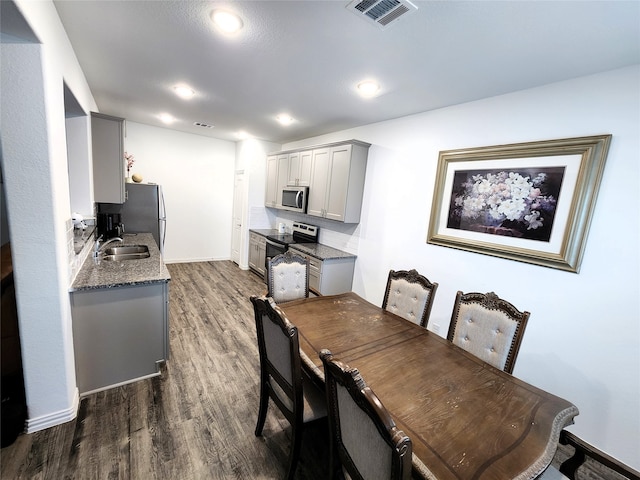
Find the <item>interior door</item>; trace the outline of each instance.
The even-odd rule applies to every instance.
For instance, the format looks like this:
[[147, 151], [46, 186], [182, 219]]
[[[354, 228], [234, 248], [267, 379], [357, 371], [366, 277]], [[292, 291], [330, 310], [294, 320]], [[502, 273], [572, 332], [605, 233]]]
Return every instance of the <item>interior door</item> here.
[[231, 258], [236, 264], [241, 265], [241, 257], [242, 231], [243, 221], [244, 201], [245, 197], [244, 190], [245, 179], [244, 170], [235, 172], [234, 187], [233, 218], [232, 245]]

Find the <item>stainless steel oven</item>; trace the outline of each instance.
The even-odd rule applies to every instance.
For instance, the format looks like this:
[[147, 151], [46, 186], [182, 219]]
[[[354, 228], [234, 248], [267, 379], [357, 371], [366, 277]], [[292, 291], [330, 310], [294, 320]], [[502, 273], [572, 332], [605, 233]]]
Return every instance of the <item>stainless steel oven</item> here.
[[289, 245], [299, 243], [317, 243], [319, 231], [318, 227], [294, 221], [291, 234], [275, 234], [266, 236], [266, 247], [265, 270], [267, 273], [264, 280], [267, 281], [268, 273], [268, 262], [270, 258], [287, 251]]
[[[275, 257], [275, 256], [286, 252], [288, 247], [287, 244], [284, 244], [271, 240], [267, 237], [266, 242], [266, 261], [267, 263], [269, 258]], [[267, 267], [268, 263], [264, 265]]]

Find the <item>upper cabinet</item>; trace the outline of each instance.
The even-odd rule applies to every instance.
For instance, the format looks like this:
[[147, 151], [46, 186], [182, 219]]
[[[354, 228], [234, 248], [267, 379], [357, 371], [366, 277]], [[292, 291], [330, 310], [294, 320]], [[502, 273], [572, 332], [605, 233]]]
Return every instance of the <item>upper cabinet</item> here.
[[313, 152], [312, 150], [307, 150], [305, 151], [295, 152], [288, 154], [288, 173], [287, 186], [310, 186]]
[[266, 176], [265, 201], [265, 206], [275, 208], [277, 204], [278, 194], [278, 190], [277, 186], [278, 180], [278, 166], [277, 155], [271, 155], [267, 157]]
[[358, 223], [360, 220], [367, 159], [369, 145], [356, 141], [317, 149], [313, 150], [313, 165], [307, 210], [307, 214], [347, 223]]
[[287, 184], [289, 158], [288, 154], [275, 154], [267, 157], [266, 181], [265, 198], [265, 206], [275, 208], [281, 207], [281, 199], [280, 192]]
[[308, 215], [325, 218], [346, 223], [359, 223], [361, 209], [369, 144], [354, 140], [342, 142], [309, 148], [303, 150], [282, 152], [270, 155], [267, 159], [267, 177], [265, 206], [278, 208], [279, 193], [284, 186], [309, 186], [307, 210]]
[[124, 170], [124, 119], [91, 112], [91, 119], [92, 151], [93, 159], [94, 201], [102, 203], [116, 203], [121, 204], [125, 202]]
[[280, 193], [283, 187], [287, 186], [288, 171], [289, 165], [289, 154], [282, 154], [277, 156], [278, 162], [278, 166], [277, 187], [277, 197], [276, 208], [281, 207], [282, 205], [282, 199]]

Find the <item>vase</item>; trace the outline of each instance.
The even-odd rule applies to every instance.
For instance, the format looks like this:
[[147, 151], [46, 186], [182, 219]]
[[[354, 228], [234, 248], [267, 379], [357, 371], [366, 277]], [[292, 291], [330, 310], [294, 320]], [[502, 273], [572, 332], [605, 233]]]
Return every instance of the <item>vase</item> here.
[[125, 183], [132, 183], [131, 177], [127, 176], [126, 178], [125, 176]]

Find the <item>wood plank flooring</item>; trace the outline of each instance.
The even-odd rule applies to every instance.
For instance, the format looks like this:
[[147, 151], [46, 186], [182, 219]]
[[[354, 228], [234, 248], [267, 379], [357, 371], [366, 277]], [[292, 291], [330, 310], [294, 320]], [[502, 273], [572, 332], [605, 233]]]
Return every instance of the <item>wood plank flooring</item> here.
[[[171, 356], [161, 376], [91, 395], [81, 400], [78, 416], [74, 421], [29, 435], [20, 435], [14, 444], [1, 450], [1, 479], [279, 479], [285, 476], [290, 443], [290, 426], [276, 408], [270, 407], [262, 438], [254, 436], [258, 405], [258, 383], [259, 361], [252, 307], [248, 296], [262, 293], [267, 289], [255, 274], [240, 269], [230, 261], [170, 265], [170, 340]], [[306, 428], [296, 479], [328, 478], [327, 422], [318, 422]]]
[[[20, 435], [14, 444], [0, 450], [0, 478], [4, 480], [23, 479], [138, 479], [142, 480], [235, 479], [284, 479], [290, 443], [290, 426], [276, 408], [270, 406], [262, 438], [254, 437], [258, 406], [258, 383], [259, 361], [250, 295], [264, 293], [266, 287], [255, 274], [241, 270], [231, 261], [168, 264], [172, 278], [170, 285], [170, 336], [171, 356], [160, 376], [82, 398], [77, 418], [65, 424], [27, 435]], [[328, 478], [328, 434], [326, 422], [321, 421], [306, 427], [296, 478], [314, 480]], [[580, 468], [578, 478], [593, 480], [623, 478], [598, 469]], [[561, 447], [553, 464], [567, 456], [567, 447]]]

